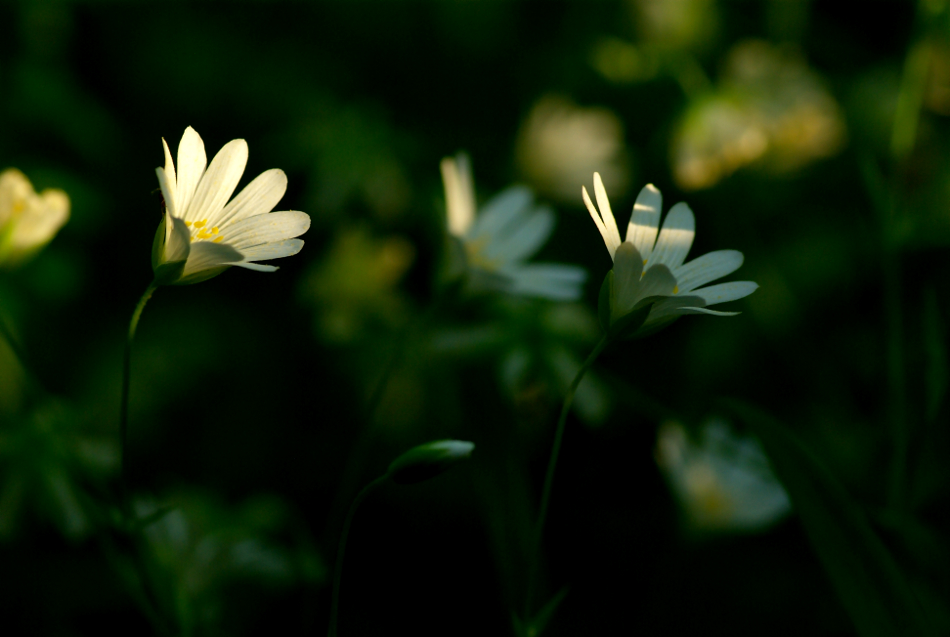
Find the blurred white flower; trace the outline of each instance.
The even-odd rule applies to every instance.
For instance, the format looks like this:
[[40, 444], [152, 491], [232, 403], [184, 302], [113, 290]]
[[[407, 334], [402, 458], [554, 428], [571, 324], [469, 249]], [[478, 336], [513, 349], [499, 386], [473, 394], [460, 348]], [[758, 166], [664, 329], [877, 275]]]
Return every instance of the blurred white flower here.
[[476, 287], [496, 288], [515, 294], [559, 300], [575, 300], [581, 296], [587, 273], [580, 267], [551, 263], [524, 263], [525, 259], [537, 252], [553, 231], [554, 215], [549, 208], [535, 206], [529, 189], [522, 187], [511, 187], [487, 202], [477, 216], [475, 195], [470, 165], [467, 156], [460, 153], [454, 158], [444, 158], [441, 163], [446, 203], [448, 232], [462, 243], [469, 282]]
[[57, 189], [49, 189], [37, 194], [29, 180], [18, 170], [11, 168], [0, 173], [0, 267], [15, 267], [25, 261], [48, 243], [69, 218], [70, 202], [65, 192]]
[[740, 299], [752, 293], [759, 286], [751, 281], [728, 282], [707, 287], [700, 287], [738, 270], [743, 261], [743, 253], [733, 250], [715, 251], [684, 263], [695, 234], [695, 220], [691, 210], [686, 203], [678, 203], [669, 211], [660, 230], [662, 194], [650, 183], [638, 195], [627, 229], [626, 240], [622, 243], [603, 183], [598, 173], [594, 173], [594, 188], [599, 210], [593, 205], [586, 188], [582, 187], [583, 199], [592, 218], [600, 231], [614, 262], [611, 295], [611, 323], [630, 313], [641, 301], [653, 297], [663, 297], [654, 304], [643, 326], [657, 328], [683, 314], [697, 313], [730, 316], [738, 313], [709, 310], [706, 306]]
[[691, 441], [683, 427], [677, 423], [667, 422], [659, 430], [655, 455], [688, 525], [697, 531], [753, 531], [765, 528], [789, 513], [791, 508], [788, 496], [770, 468], [767, 458], [756, 438], [736, 436], [724, 421], [713, 419], [703, 425], [698, 444]]
[[208, 166], [203, 142], [193, 128], [187, 127], [179, 145], [177, 173], [167, 144], [164, 139], [165, 167], [156, 169], [164, 200], [166, 213], [157, 231], [153, 245], [152, 262], [157, 284], [188, 284], [207, 280], [233, 265], [264, 272], [274, 272], [278, 267], [260, 264], [255, 261], [290, 256], [300, 251], [304, 241], [295, 238], [308, 230], [311, 220], [306, 213], [295, 211], [270, 212], [286, 191], [287, 177], [280, 169], [271, 169], [261, 174], [228, 203], [244, 171], [249, 149], [243, 139], [233, 140], [223, 147]]
[[541, 98], [533, 107], [521, 128], [516, 145], [516, 159], [520, 170], [534, 188], [543, 195], [568, 202], [574, 202], [576, 184], [596, 169], [600, 170], [606, 184], [615, 192], [622, 194], [628, 189], [630, 172], [622, 122], [610, 109], [598, 107], [579, 107], [566, 98], [550, 95]]

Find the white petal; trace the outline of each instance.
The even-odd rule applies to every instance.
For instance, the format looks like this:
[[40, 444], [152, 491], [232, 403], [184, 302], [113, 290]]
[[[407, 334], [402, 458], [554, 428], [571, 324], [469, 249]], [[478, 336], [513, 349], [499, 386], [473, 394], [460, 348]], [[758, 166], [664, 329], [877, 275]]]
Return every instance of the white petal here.
[[637, 301], [640, 297], [641, 277], [643, 269], [643, 261], [637, 249], [632, 243], [625, 242], [617, 248], [614, 256], [613, 279], [611, 294], [611, 314], [612, 320], [622, 317], [632, 311]]
[[743, 298], [749, 295], [759, 287], [756, 283], [749, 281], [735, 281], [716, 285], [691, 291], [690, 295], [703, 298], [707, 305], [722, 303]]
[[729, 312], [712, 310], [700, 307], [685, 307], [678, 313], [683, 314], [702, 314], [718, 316], [735, 316], [741, 313], [739, 312]]
[[607, 238], [607, 231], [598, 211], [592, 202], [587, 191], [586, 186], [582, 186], [582, 197], [592, 219], [595, 223], [613, 259], [616, 248], [612, 249]]
[[702, 298], [690, 295], [678, 296], [668, 297], [657, 302], [654, 306], [647, 321], [649, 323], [671, 318], [687, 313], [690, 310], [697, 308], [702, 308], [705, 302]]
[[459, 152], [455, 158], [444, 158], [440, 165], [445, 195], [448, 231], [455, 236], [462, 238], [474, 224], [476, 203], [471, 168], [467, 155]]
[[594, 185], [595, 195], [603, 220], [605, 229], [609, 238], [609, 245], [614, 246], [610, 253], [613, 254], [621, 242], [620, 237], [615, 218], [612, 212], [607, 194], [604, 187], [603, 182], [599, 173], [595, 171], [594, 176]]
[[[582, 186], [582, 197], [590, 215], [600, 232], [612, 259], [614, 259], [616, 250], [620, 245], [619, 236], [619, 232], [615, 232], [616, 236], [608, 229], [607, 222], [611, 223], [616, 231], [616, 223], [610, 210], [608, 201], [607, 216], [602, 217], [592, 202], [585, 186]], [[599, 174], [595, 173], [595, 181], [599, 178]]]
[[657, 236], [662, 204], [662, 194], [651, 184], [647, 184], [638, 195], [629, 224], [627, 228], [626, 241], [633, 243], [637, 248], [643, 259], [649, 259]]
[[286, 192], [287, 178], [284, 172], [279, 169], [270, 169], [259, 175], [238, 194], [225, 208], [217, 222], [220, 227], [250, 217], [271, 212]]
[[200, 182], [184, 217], [186, 221], [207, 220], [209, 226], [219, 226], [225, 204], [233, 193], [244, 171], [248, 157], [248, 145], [242, 138], [227, 143], [215, 156]]
[[582, 294], [587, 275], [586, 271], [578, 267], [560, 264], [537, 263], [521, 265], [516, 268], [504, 269], [500, 272], [511, 279], [511, 293], [532, 296], [562, 301], [577, 300]]
[[528, 215], [519, 216], [506, 227], [505, 233], [497, 236], [484, 246], [484, 255], [487, 260], [508, 263], [522, 260], [535, 253], [549, 237], [554, 227], [554, 213], [548, 208], [538, 208]]
[[297, 211], [281, 211], [261, 215], [257, 215], [229, 225], [220, 231], [224, 242], [239, 250], [243, 250], [264, 244], [291, 238], [298, 236], [306, 232], [310, 225], [310, 217], [305, 213]]
[[734, 250], [722, 250], [708, 253], [681, 266], [673, 271], [677, 279], [678, 293], [683, 294], [717, 279], [732, 273], [742, 265], [744, 257], [741, 252]]
[[695, 234], [695, 222], [693, 214], [687, 204], [681, 202], [675, 205], [667, 215], [653, 251], [649, 259], [647, 267], [659, 264], [664, 264], [672, 270], [677, 268], [683, 263], [690, 248]]
[[533, 196], [527, 188], [516, 186], [504, 190], [486, 203], [468, 233], [467, 239], [483, 239], [489, 244], [493, 242], [497, 236], [501, 235], [506, 229], [517, 217], [527, 214], [533, 200]]
[[189, 204], [205, 170], [207, 162], [203, 141], [194, 129], [189, 126], [184, 133], [179, 145], [178, 150], [176, 197], [175, 202], [177, 216], [183, 218], [187, 216]]
[[242, 251], [244, 258], [248, 261], [266, 260], [291, 256], [301, 251], [305, 241], [298, 239], [288, 239], [286, 240], [268, 243], [246, 249]]
[[236, 262], [229, 265], [241, 267], [251, 270], [262, 272], [274, 272], [280, 269], [276, 266], [266, 265], [256, 263], [244, 262]]
[[165, 161], [165, 168], [157, 168], [160, 185], [165, 203], [166, 209], [174, 216], [178, 216], [177, 211], [177, 185], [175, 169], [170, 150], [164, 138], [162, 139]]
[[182, 280], [203, 271], [222, 267], [243, 259], [243, 255], [232, 246], [225, 243], [214, 243], [206, 241], [200, 241], [191, 244], [191, 249], [182, 276]]

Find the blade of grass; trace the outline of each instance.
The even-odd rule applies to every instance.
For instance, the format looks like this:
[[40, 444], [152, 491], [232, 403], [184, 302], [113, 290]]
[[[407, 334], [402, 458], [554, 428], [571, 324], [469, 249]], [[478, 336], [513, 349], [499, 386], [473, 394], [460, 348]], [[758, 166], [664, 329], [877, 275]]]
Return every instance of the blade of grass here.
[[767, 414], [740, 401], [729, 401], [728, 406], [758, 435], [777, 475], [786, 489], [809, 539], [843, 604], [861, 637], [881, 637], [899, 635], [933, 635], [919, 604], [895, 560], [869, 523], [863, 511], [849, 495], [844, 487], [824, 465], [796, 436]]

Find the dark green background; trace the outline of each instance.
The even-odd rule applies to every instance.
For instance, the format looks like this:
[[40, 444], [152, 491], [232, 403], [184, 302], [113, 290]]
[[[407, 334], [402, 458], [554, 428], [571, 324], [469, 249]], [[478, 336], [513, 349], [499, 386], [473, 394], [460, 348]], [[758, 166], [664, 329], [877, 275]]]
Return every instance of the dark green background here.
[[[929, 360], [946, 358], [923, 327], [928, 317], [946, 338], [950, 232], [950, 121], [922, 110], [917, 143], [907, 158], [894, 162], [887, 153], [891, 114], [906, 51], [921, 35], [950, 41], [945, 15], [924, 23], [909, 3], [803, 2], [798, 25], [774, 20], [777, 3], [719, 2], [719, 29], [695, 59], [713, 79], [730, 46], [748, 37], [795, 45], [844, 109], [849, 142], [838, 155], [782, 176], [744, 169], [707, 190], [682, 194], [672, 181], [668, 148], [675, 123], [689, 101], [667, 76], [621, 86], [607, 82], [590, 66], [590, 49], [603, 35], [637, 40], [629, 10], [618, 2], [125, 2], [12, 2], [0, 4], [0, 169], [15, 165], [39, 188], [63, 187], [73, 200], [72, 219], [30, 266], [0, 279], [0, 300], [43, 384], [66, 405], [70, 430], [105, 439], [116, 437], [122, 339], [135, 301], [150, 280], [149, 249], [162, 210], [153, 168], [162, 163], [161, 137], [174, 149], [186, 125], [200, 132], [210, 155], [232, 138], [245, 137], [251, 153], [243, 183], [271, 166], [286, 170], [290, 186], [278, 209], [304, 210], [313, 220], [303, 251], [269, 275], [235, 269], [205, 284], [159, 290], [142, 315], [133, 361], [130, 458], [134, 488], [151, 494], [199, 493], [227, 508], [259, 494], [277, 494], [289, 512], [274, 541], [304, 545], [331, 565], [340, 520], [330, 515], [347, 456], [364, 426], [363, 403], [405, 323], [429, 304], [442, 241], [440, 159], [463, 148], [472, 155], [478, 191], [485, 196], [521, 179], [512, 157], [518, 127], [538, 97], [554, 91], [585, 105], [609, 106], [622, 120], [634, 166], [633, 191], [652, 181], [671, 204], [686, 198], [699, 220], [692, 256], [716, 249], [739, 249], [747, 259], [737, 276], [762, 285], [732, 319], [688, 317], [650, 338], [609, 348], [597, 366], [614, 401], [611, 417], [597, 429], [570, 419], [546, 536], [546, 594], [570, 586], [548, 634], [851, 635], [854, 630], [794, 517], [761, 535], [692, 538], [680, 532], [674, 503], [652, 458], [656, 427], [668, 417], [697, 426], [727, 394], [757, 404], [799, 432], [867, 510], [944, 630], [950, 623], [946, 508], [949, 502], [947, 407], [927, 418]], [[505, 635], [522, 602], [525, 534], [537, 503], [560, 397], [550, 385], [514, 400], [500, 389], [495, 348], [471, 356], [434, 356], [420, 339], [410, 341], [359, 481], [372, 480], [401, 450], [433, 438], [463, 438], [477, 443], [473, 462], [420, 487], [390, 487], [367, 500], [353, 527], [344, 581], [340, 634]], [[0, 545], [0, 634], [148, 634], [150, 628], [103, 557], [95, 535], [65, 539], [38, 505]], [[305, 283], [340, 232], [357, 226], [376, 237], [403, 236], [415, 245], [415, 260], [400, 286], [407, 302], [391, 321], [370, 320], [349, 343], [330, 342], [317, 327], [322, 302]], [[329, 586], [319, 573], [270, 587], [247, 581], [226, 586], [222, 618], [198, 634], [320, 634], [328, 616]], [[888, 339], [882, 246], [893, 240], [902, 321], [900, 378], [907, 391], [902, 421], [910, 440], [908, 489], [897, 504], [885, 498], [893, 447], [889, 432]], [[610, 262], [578, 195], [577, 202], [557, 205], [558, 228], [539, 258], [582, 265], [590, 272], [585, 301], [591, 309]], [[482, 298], [438, 311], [433, 329], [493, 321], [512, 333], [531, 333], [532, 308], [501, 309]], [[898, 200], [904, 233], [883, 240], [861, 162], [876, 164]], [[27, 406], [0, 414], [0, 427], [15, 428], [30, 419]], [[612, 202], [623, 224], [633, 193]], [[395, 195], [378, 175], [395, 167]]]

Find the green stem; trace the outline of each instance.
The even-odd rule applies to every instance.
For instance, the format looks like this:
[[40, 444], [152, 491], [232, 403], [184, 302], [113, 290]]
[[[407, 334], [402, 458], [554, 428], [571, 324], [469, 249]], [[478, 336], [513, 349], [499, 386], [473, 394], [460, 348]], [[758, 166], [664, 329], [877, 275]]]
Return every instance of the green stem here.
[[577, 388], [581, 381], [608, 343], [608, 336], [604, 335], [596, 345], [577, 373], [569, 387], [563, 402], [556, 430], [543, 488], [537, 523], [530, 555], [524, 618], [525, 623], [530, 622], [533, 601], [540, 558], [542, 537], [548, 511], [556, 468], [566, 425], [567, 416], [573, 401]]
[[327, 519], [325, 537], [329, 539], [337, 528], [346, 503], [358, 486], [378, 429], [376, 413], [381, 404], [390, 379], [401, 363], [412, 334], [425, 327], [443, 305], [453, 298], [451, 294], [444, 292], [437, 295], [426, 310], [405, 325], [397, 339], [395, 348], [386, 363], [365, 403], [365, 422], [346, 460], [338, 489]]
[[888, 414], [893, 446], [893, 460], [890, 470], [887, 499], [890, 506], [897, 508], [903, 507], [908, 458], [910, 435], [906, 404], [905, 370], [901, 268], [901, 253], [904, 240], [897, 197], [901, 167], [913, 150], [916, 140], [930, 62], [930, 46], [927, 40], [927, 13], [924, 2], [918, 2], [917, 27], [921, 32], [906, 54], [891, 134], [891, 157], [894, 184], [890, 190], [886, 205], [879, 208], [882, 248], [883, 286], [883, 301], [885, 308], [888, 396]]
[[128, 463], [127, 459], [128, 453], [127, 437], [128, 429], [128, 410], [131, 370], [131, 350], [139, 320], [146, 304], [156, 289], [154, 281], [148, 287], [140, 299], [134, 311], [131, 319], [126, 343], [124, 351], [120, 414], [121, 477], [123, 485], [127, 485], [128, 471]]
[[9, 328], [5, 320], [0, 316], [0, 334], [7, 343], [10, 350], [16, 359], [22, 369], [27, 387], [34, 395], [42, 393], [42, 386], [35, 374], [28, 365], [26, 357], [22, 347]]
[[389, 480], [388, 472], [365, 486], [355, 497], [346, 516], [340, 538], [335, 563], [332, 590], [330, 619], [328, 633], [329, 637], [336, 637], [337, 633], [340, 588], [344, 555], [350, 527], [356, 511], [363, 500], [374, 490]]

